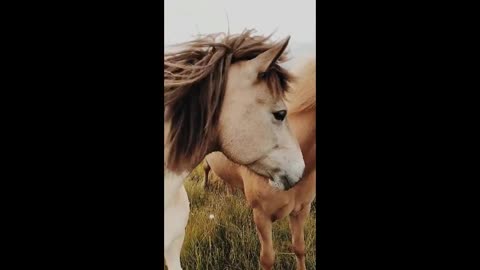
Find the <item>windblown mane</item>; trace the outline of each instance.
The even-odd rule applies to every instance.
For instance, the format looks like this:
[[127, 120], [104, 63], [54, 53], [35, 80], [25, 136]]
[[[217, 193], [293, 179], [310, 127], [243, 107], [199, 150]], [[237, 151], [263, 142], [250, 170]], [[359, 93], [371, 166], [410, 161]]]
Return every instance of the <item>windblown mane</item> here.
[[[198, 39], [179, 45], [184, 46], [180, 51], [164, 54], [164, 122], [170, 122], [170, 131], [167, 138], [168, 151], [167, 164], [172, 168], [178, 168], [182, 162], [187, 161], [192, 163], [199, 162], [211, 149], [216, 147], [218, 119], [225, 91], [228, 71], [231, 65], [239, 61], [250, 60], [270, 49], [277, 44], [269, 41], [271, 36], [253, 36], [253, 30], [247, 30], [237, 35], [228, 35], [221, 33], [202, 36]], [[283, 54], [277, 61], [262, 77], [266, 82], [273, 95], [284, 97], [291, 77], [287, 71], [277, 64], [286, 60]]]
[[316, 62], [315, 58], [310, 58], [292, 71], [296, 79], [290, 86], [290, 90], [287, 96], [288, 105], [289, 113], [300, 112], [309, 110], [316, 109]]

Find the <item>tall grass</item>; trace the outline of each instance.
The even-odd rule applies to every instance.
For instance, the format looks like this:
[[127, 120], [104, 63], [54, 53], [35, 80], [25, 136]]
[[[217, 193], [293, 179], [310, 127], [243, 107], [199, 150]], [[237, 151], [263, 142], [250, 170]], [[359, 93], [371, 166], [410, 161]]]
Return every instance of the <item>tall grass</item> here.
[[[190, 202], [191, 210], [189, 221], [186, 230], [186, 235], [181, 255], [182, 267], [187, 270], [198, 270], [237, 269], [241, 270], [260, 269], [259, 260], [260, 243], [256, 233], [251, 210], [247, 204], [243, 194], [239, 192], [229, 193], [225, 192], [225, 187], [221, 181], [215, 181], [209, 192], [203, 189], [204, 172], [200, 165], [192, 173], [185, 183]], [[276, 255], [274, 269], [295, 269], [295, 256], [291, 249], [291, 237], [287, 218], [273, 223], [273, 238]], [[307, 269], [315, 269], [315, 236], [315, 208], [313, 204], [311, 213], [305, 225], [306, 259]]]

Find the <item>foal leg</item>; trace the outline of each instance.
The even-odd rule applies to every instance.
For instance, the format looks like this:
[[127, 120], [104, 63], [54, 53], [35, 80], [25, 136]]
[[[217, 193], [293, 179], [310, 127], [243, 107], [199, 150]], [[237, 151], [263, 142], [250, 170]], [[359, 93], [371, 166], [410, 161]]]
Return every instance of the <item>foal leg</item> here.
[[306, 205], [300, 212], [290, 215], [289, 218], [290, 229], [292, 234], [292, 247], [294, 252], [296, 256], [296, 264], [297, 262], [296, 269], [299, 270], [306, 270], [305, 259], [305, 252], [304, 229], [304, 225], [310, 211], [310, 203], [307, 207]]
[[185, 230], [187, 225], [190, 211], [189, 200], [185, 188], [182, 183], [178, 191], [174, 192], [173, 198], [169, 202], [169, 204], [164, 207], [164, 256], [166, 264], [169, 270], [181, 270], [180, 255], [186, 232]]
[[263, 269], [268, 270], [273, 269], [275, 255], [273, 247], [272, 232], [272, 221], [267, 217], [258, 211], [253, 210], [254, 221], [256, 225], [257, 233], [261, 243], [260, 262]]
[[186, 234], [182, 234], [181, 236], [172, 242], [168, 249], [164, 251], [164, 256], [168, 270], [182, 270], [180, 260], [180, 255], [185, 235]]
[[205, 173], [204, 180], [204, 189], [207, 190], [208, 188], [208, 179], [209, 173], [211, 169], [206, 159], [205, 159], [203, 163], [203, 168]]

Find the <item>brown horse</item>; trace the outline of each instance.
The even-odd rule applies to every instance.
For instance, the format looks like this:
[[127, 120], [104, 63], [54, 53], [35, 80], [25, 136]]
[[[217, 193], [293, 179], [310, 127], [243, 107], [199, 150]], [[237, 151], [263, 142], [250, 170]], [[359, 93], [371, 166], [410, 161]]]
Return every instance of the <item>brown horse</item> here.
[[290, 38], [276, 43], [269, 42], [269, 37], [253, 36], [250, 30], [238, 35], [210, 35], [187, 43], [174, 52], [165, 54], [164, 61], [164, 137], [164, 153], [166, 161], [164, 165], [164, 218], [165, 222], [164, 241], [164, 258], [169, 269], [181, 269], [180, 254], [190, 211], [188, 198], [183, 183], [186, 175], [211, 152], [220, 151], [232, 160], [247, 167], [261, 175], [272, 177], [276, 184], [287, 189], [293, 186], [300, 180], [305, 166], [298, 143], [284, 120], [286, 113], [286, 106], [283, 100], [290, 76], [287, 71], [277, 64], [285, 59], [283, 54]]
[[253, 215], [261, 245], [260, 263], [264, 269], [272, 269], [274, 262], [274, 254], [272, 238], [272, 223], [289, 215], [290, 228], [292, 235], [292, 245], [297, 261], [297, 269], [305, 269], [305, 256], [304, 225], [310, 211], [311, 205], [315, 197], [316, 183], [316, 127], [315, 123], [316, 107], [315, 80], [316, 73], [315, 60], [310, 60], [297, 71], [298, 81], [293, 84], [291, 93], [287, 96], [288, 122], [300, 145], [306, 166], [304, 176], [300, 182], [292, 188], [286, 191], [278, 189], [276, 183], [257, 174], [245, 167], [234, 163], [222, 154], [218, 152], [208, 155], [203, 165], [205, 170], [205, 184], [208, 188], [208, 176], [210, 169], [219, 177], [233, 187], [243, 190], [249, 204], [253, 209]]

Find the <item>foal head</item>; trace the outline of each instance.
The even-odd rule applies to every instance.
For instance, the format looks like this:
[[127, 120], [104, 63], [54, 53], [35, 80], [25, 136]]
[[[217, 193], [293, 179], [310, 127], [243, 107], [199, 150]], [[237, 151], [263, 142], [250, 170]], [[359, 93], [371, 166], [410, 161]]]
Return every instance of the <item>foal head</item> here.
[[165, 93], [166, 121], [170, 121], [171, 128], [167, 140], [168, 148], [168, 167], [179, 167], [183, 162], [195, 167], [209, 152], [221, 151], [231, 160], [247, 167], [259, 174], [272, 179], [279, 188], [287, 189], [294, 185], [302, 176], [305, 165], [298, 143], [290, 131], [286, 118], [287, 110], [283, 100], [290, 78], [289, 73], [277, 64], [284, 59], [283, 53], [288, 44], [289, 38], [277, 43], [268, 43], [269, 37], [252, 36], [250, 30], [238, 35], [225, 37], [219, 43], [213, 35], [187, 43], [188, 48], [180, 52], [168, 54], [165, 60]]

